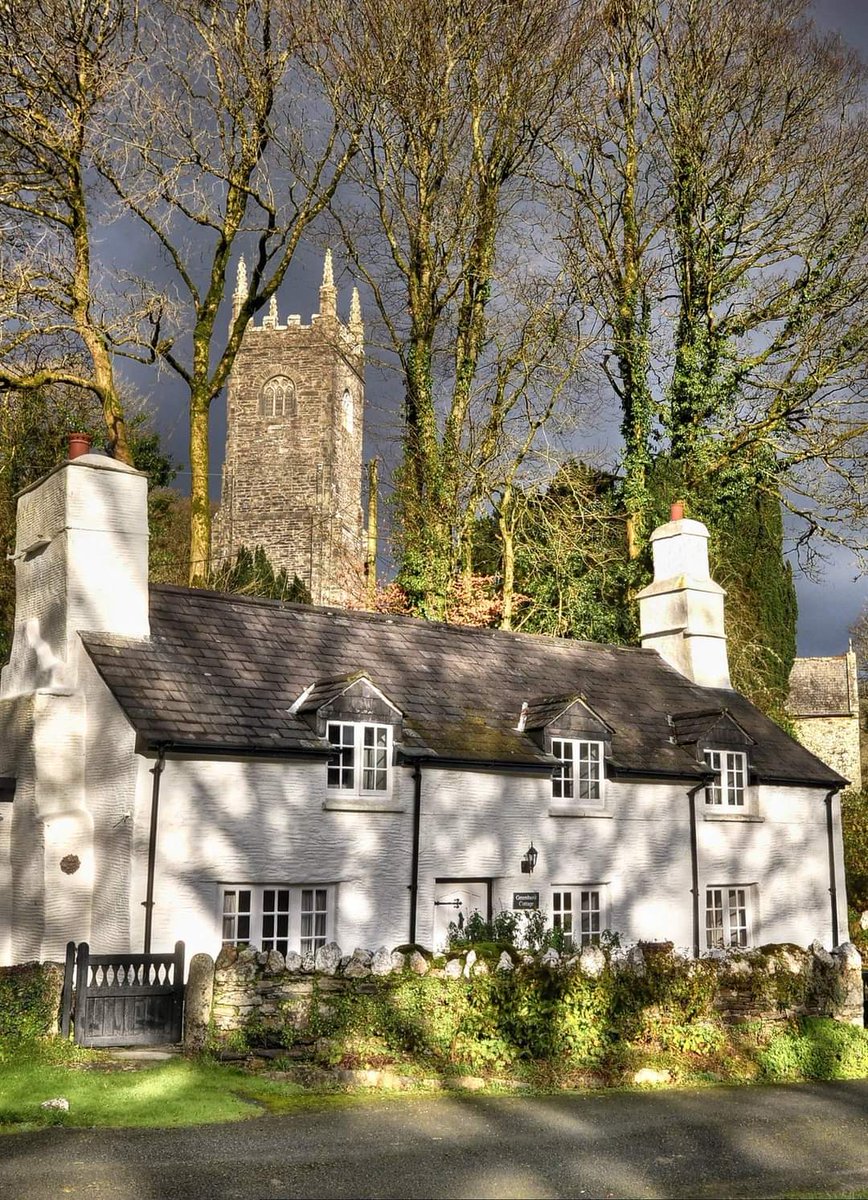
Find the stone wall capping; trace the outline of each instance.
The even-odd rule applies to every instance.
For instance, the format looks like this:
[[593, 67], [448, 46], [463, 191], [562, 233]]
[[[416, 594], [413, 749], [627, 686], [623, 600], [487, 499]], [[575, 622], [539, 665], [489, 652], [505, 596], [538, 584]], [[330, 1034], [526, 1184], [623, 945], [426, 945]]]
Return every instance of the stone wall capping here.
[[[825, 1015], [850, 1024], [862, 1025], [862, 960], [856, 947], [849, 941], [828, 952], [818, 941], [806, 949], [791, 944], [769, 945], [756, 949], [718, 949], [695, 961], [670, 943], [647, 943], [624, 947], [583, 946], [578, 952], [561, 954], [552, 947], [540, 953], [502, 951], [496, 962], [481, 956], [475, 948], [451, 950], [430, 959], [417, 948], [408, 953], [382, 945], [375, 951], [358, 947], [345, 956], [336, 942], [318, 948], [316, 955], [286, 954], [284, 969], [276, 969], [281, 954], [229, 947], [220, 952], [216, 964], [206, 955], [196, 955], [191, 963], [192, 1008], [184, 1025], [187, 1045], [201, 1046], [208, 1023], [204, 1011], [209, 976], [213, 983], [210, 1021], [219, 1036], [243, 1030], [252, 1019], [268, 1030], [291, 1024], [301, 1040], [308, 1030], [311, 999], [342, 995], [346, 990], [372, 994], [404, 974], [428, 975], [453, 981], [472, 980], [494, 972], [505, 973], [539, 967], [558, 972], [579, 972], [590, 978], [599, 978], [608, 969], [643, 976], [657, 958], [684, 959], [690, 971], [705, 971], [713, 963], [719, 979], [714, 1008], [726, 1020], [782, 1021], [797, 1015]], [[754, 994], [751, 983], [758, 972], [770, 978], [776, 975], [805, 975], [815, 997], [812, 1008], [781, 1010]]]

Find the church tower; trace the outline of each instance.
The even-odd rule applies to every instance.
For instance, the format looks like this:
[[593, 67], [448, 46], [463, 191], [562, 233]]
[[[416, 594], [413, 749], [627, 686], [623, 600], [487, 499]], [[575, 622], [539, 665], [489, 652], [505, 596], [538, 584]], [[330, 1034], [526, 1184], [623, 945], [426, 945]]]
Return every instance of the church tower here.
[[[364, 391], [363, 327], [358, 292], [353, 290], [348, 324], [338, 319], [331, 251], [326, 252], [319, 310], [305, 326], [296, 314], [280, 324], [275, 297], [260, 325], [249, 324], [228, 382], [227, 433], [220, 508], [215, 520], [213, 557], [216, 564], [232, 559], [239, 548], [262, 546], [272, 564], [307, 584], [314, 603], [342, 605], [361, 592], [363, 555], [361, 493]], [[248, 292], [244, 260], [239, 263], [234, 303], [235, 311]]]

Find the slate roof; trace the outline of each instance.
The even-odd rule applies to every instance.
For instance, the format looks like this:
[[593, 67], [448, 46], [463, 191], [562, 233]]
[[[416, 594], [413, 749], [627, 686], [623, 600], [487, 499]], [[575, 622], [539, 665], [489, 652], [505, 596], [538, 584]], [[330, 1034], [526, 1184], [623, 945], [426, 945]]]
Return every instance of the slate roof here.
[[693, 745], [712, 736], [713, 731], [723, 722], [745, 733], [747, 742], [753, 741], [737, 721], [732, 725], [731, 714], [727, 711], [719, 708], [705, 711], [672, 714], [672, 725], [676, 741], [680, 744]]
[[414, 619], [274, 602], [159, 585], [150, 589], [151, 638], [141, 641], [94, 633], [82, 635], [88, 654], [145, 745], [195, 751], [266, 755], [328, 753], [328, 747], [291, 707], [308, 686], [324, 683], [323, 694], [338, 680], [362, 672], [405, 715], [399, 751], [406, 757], [550, 770], [551, 760], [531, 734], [516, 731], [523, 703], [538, 704], [548, 697], [581, 695], [613, 730], [611, 766], [618, 772], [701, 780], [704, 772], [690, 748], [675, 744], [668, 715], [727, 708], [757, 744], [751, 748], [751, 763], [761, 778], [835, 786], [842, 778], [795, 742], [735, 691], [699, 688], [664, 663], [655, 651], [418, 621]]
[[822, 716], [852, 716], [855, 711], [855, 699], [851, 693], [847, 656], [795, 658], [789, 680], [788, 710], [794, 717]]

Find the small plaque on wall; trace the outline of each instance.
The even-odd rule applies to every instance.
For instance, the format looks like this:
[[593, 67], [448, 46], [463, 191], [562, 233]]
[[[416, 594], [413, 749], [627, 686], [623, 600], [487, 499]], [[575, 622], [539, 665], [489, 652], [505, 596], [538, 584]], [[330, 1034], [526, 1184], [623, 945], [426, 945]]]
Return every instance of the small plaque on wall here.
[[513, 893], [513, 910], [534, 910], [539, 908], [539, 892], [524, 891]]

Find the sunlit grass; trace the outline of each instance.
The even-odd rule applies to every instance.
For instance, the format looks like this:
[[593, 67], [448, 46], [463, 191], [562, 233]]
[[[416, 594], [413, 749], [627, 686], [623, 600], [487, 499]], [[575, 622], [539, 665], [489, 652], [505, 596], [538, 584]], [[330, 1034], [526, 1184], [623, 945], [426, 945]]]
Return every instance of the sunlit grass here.
[[[32, 1054], [7, 1055], [0, 1065], [0, 1127], [36, 1127], [46, 1125], [164, 1127], [213, 1123], [246, 1118], [268, 1111], [281, 1111], [297, 1103], [304, 1090], [289, 1082], [276, 1083], [251, 1076], [230, 1067], [205, 1062], [177, 1059], [135, 1070], [98, 1063], [95, 1069], [82, 1063], [65, 1066]], [[69, 1112], [41, 1109], [41, 1101], [63, 1097], [69, 1102]]]

